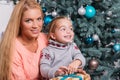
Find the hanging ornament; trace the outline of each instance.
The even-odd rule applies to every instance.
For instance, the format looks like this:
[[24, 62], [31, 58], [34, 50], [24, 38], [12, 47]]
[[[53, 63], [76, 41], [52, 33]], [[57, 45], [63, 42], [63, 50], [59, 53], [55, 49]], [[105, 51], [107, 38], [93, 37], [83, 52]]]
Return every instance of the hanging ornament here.
[[120, 32], [120, 29], [117, 29], [115, 28], [111, 30], [111, 33]]
[[119, 32], [120, 30], [119, 28], [117, 29], [118, 28], [113, 29], [117, 32]]
[[91, 61], [90, 59], [88, 63], [89, 69], [94, 70], [98, 68], [99, 64], [98, 60], [96, 58], [92, 58]]
[[82, 5], [78, 10], [79, 15], [85, 15], [86, 12], [85, 7], [84, 9]]
[[114, 28], [113, 30], [112, 28], [111, 33], [115, 33], [116, 32]]
[[86, 40], [87, 45], [88, 44], [92, 44], [94, 41], [92, 37], [87, 37]]
[[42, 7], [42, 10], [44, 14], [47, 10], [47, 8], [46, 7]]
[[58, 15], [56, 11], [57, 10], [55, 10], [51, 13], [53, 17], [56, 17]]
[[92, 6], [88, 6], [90, 5], [86, 6], [86, 11], [85, 15], [87, 18], [91, 18], [95, 16], [96, 12], [95, 8]]
[[92, 38], [95, 40], [93, 41], [98, 41], [99, 40], [99, 36], [96, 34], [94, 34]]
[[112, 11], [108, 11], [107, 16], [111, 17], [112, 15]]
[[50, 23], [52, 21], [53, 17], [52, 15], [48, 15], [44, 17], [44, 24], [47, 25], [49, 24], [47, 23]]
[[113, 49], [115, 53], [116, 52], [120, 51], [120, 44], [117, 43], [113, 45]]
[[43, 3], [41, 4], [43, 13], [45, 13], [47, 10], [46, 6], [45, 8], [45, 3]]
[[110, 20], [111, 18], [110, 17], [106, 17], [106, 20]]

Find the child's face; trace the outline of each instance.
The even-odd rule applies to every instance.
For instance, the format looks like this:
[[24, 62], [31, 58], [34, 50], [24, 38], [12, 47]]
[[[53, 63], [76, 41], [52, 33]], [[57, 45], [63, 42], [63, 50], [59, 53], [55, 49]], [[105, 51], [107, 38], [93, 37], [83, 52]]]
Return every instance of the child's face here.
[[72, 22], [70, 20], [66, 19], [61, 19], [57, 21], [56, 24], [57, 28], [55, 29], [55, 33], [52, 33], [51, 36], [53, 39], [59, 42], [64, 43], [72, 42], [74, 37], [73, 27], [72, 26]]

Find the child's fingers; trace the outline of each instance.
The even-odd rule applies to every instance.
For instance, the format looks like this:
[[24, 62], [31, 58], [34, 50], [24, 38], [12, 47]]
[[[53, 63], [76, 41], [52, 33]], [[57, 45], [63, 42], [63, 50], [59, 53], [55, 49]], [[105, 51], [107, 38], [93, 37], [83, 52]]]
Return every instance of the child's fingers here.
[[86, 74], [85, 76], [85, 80], [91, 80], [91, 78], [89, 74]]
[[68, 71], [68, 68], [65, 66], [61, 66], [60, 69]]
[[63, 70], [61, 71], [65, 73], [63, 74], [66, 75], [68, 74], [68, 68], [65, 66], [61, 66], [59, 69]]
[[69, 72], [68, 70], [69, 74], [75, 73], [73, 72], [77, 72], [77, 68], [75, 68], [69, 67]]
[[64, 72], [60, 69], [58, 69], [55, 74], [55, 76], [60, 76], [64, 75]]
[[77, 69], [78, 74], [79, 73], [86, 74], [86, 72], [82, 69]]

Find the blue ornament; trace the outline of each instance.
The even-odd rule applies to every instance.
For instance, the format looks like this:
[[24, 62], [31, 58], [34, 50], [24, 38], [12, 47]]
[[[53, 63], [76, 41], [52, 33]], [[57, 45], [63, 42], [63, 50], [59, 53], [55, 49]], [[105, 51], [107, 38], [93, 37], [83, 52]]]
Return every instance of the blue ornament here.
[[44, 17], [44, 24], [47, 25], [52, 21], [53, 17], [52, 15], [48, 15]]
[[114, 44], [113, 46], [113, 50], [116, 52], [120, 51], [120, 44]]
[[87, 18], [91, 18], [95, 16], [96, 12], [95, 8], [92, 6], [86, 6], [85, 10], [86, 9], [85, 17], [86, 16]]
[[111, 30], [111, 33], [115, 33], [116, 32], [113, 28], [113, 30]]
[[86, 43], [88, 44], [92, 44], [94, 41], [95, 40], [91, 37], [87, 37], [89, 38], [86, 38]]
[[46, 7], [42, 7], [43, 14], [44, 13], [47, 11]]

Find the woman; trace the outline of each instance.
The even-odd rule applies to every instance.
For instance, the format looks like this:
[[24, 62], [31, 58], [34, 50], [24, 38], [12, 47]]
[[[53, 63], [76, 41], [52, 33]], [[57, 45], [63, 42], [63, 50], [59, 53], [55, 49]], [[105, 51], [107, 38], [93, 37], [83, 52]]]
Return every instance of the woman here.
[[43, 24], [43, 15], [42, 10], [39, 4], [34, 0], [20, 0], [20, 1], [15, 7], [11, 16], [10, 20], [8, 24], [5, 33], [4, 31], [4, 35], [0, 44], [0, 80], [40, 80], [40, 76], [39, 67], [41, 50], [45, 47], [46, 47], [47, 43], [47, 38], [45, 34], [41, 32], [40, 32], [42, 28]]

